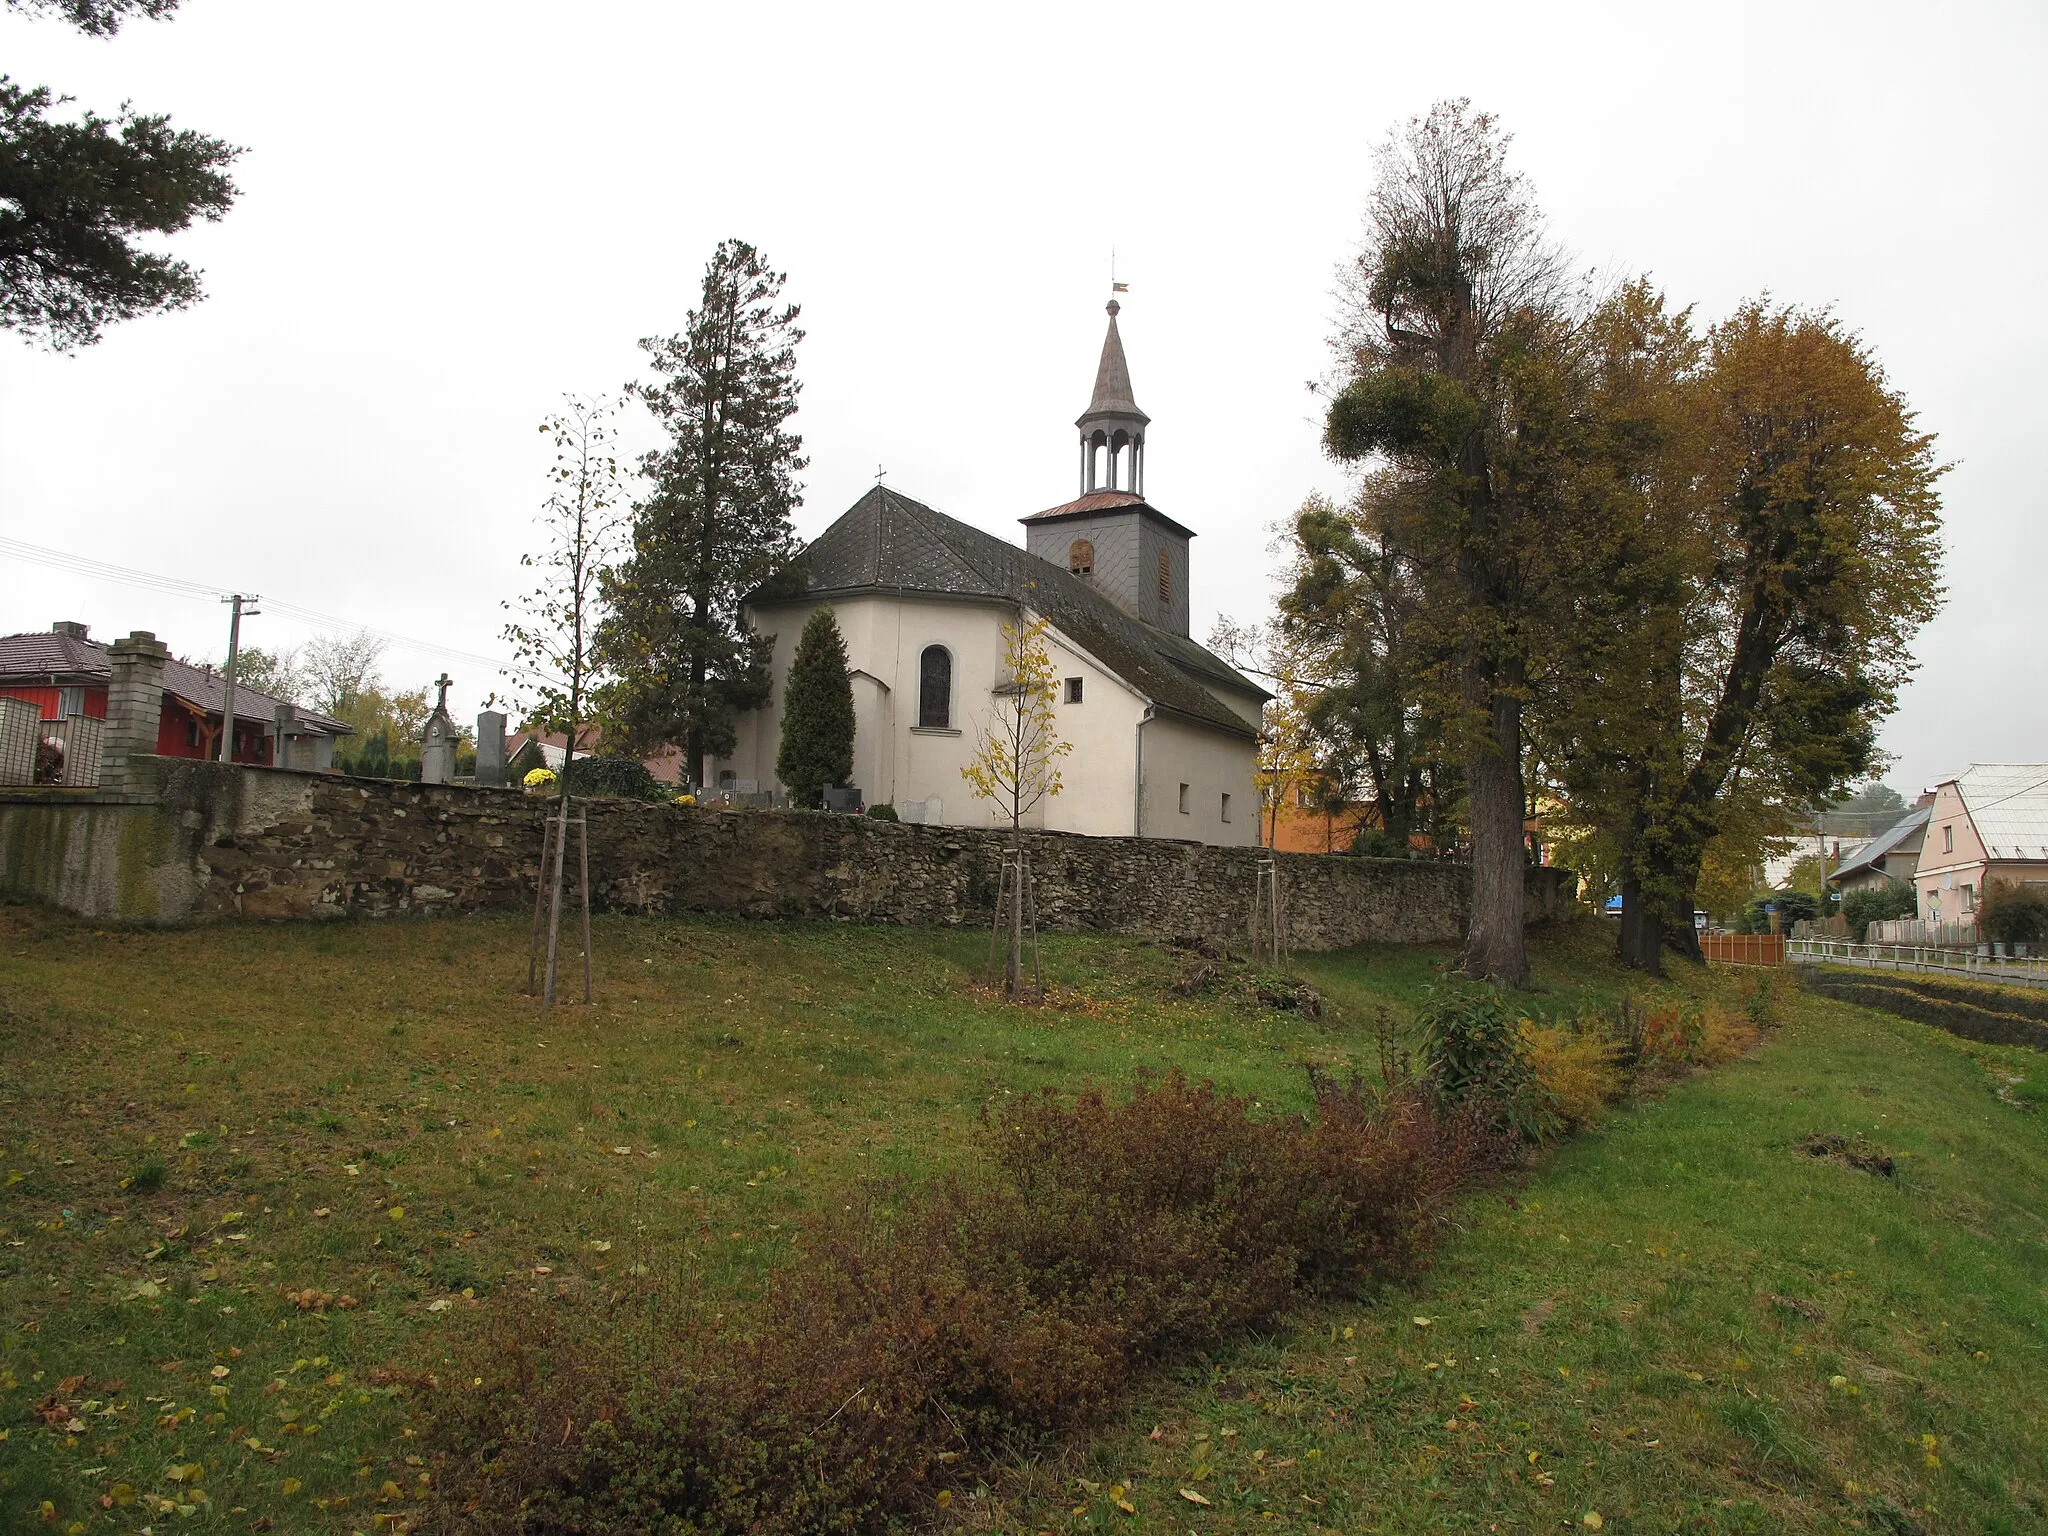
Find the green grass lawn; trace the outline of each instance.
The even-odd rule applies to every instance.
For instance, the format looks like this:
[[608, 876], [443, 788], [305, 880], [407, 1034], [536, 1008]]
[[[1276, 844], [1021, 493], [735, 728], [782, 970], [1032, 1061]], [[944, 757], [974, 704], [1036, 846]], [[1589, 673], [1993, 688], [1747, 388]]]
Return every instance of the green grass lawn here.
[[[2048, 1120], [2038, 1113], [2048, 1058], [1963, 1042], [1864, 1010], [1795, 997], [1789, 1022], [1755, 1058], [1691, 1080], [1552, 1153], [1523, 1187], [1469, 1200], [1430, 1280], [1369, 1308], [1303, 1317], [1293, 1332], [1181, 1373], [1138, 1405], [1121, 1428], [1055, 1466], [1024, 1467], [991, 1503], [991, 1524], [1006, 1529], [1441, 1531], [2048, 1531]], [[1814, 1131], [1857, 1137], [1894, 1155], [1893, 1179], [1797, 1154], [1794, 1144]], [[1120, 1485], [1136, 1516], [1112, 1508], [1108, 1491]]]
[[[0, 911], [0, 1431], [0, 1528], [364, 1530], [403, 1515], [432, 1471], [414, 1445], [410, 1384], [509, 1285], [600, 1308], [624, 1277], [665, 1268], [708, 1290], [752, 1283], [798, 1220], [877, 1174], [920, 1174], [962, 1157], [983, 1099], [1178, 1065], [1290, 1113], [1310, 1103], [1304, 1064], [1372, 1066], [1377, 1010], [1403, 1022], [1446, 957], [1390, 948], [1300, 959], [1331, 1005], [1319, 1021], [1222, 995], [1176, 996], [1185, 958], [1131, 939], [1048, 939], [1056, 1007], [1014, 1009], [977, 988], [986, 937], [845, 925], [623, 920], [598, 924], [599, 1004], [542, 1014], [523, 996], [525, 929], [517, 920], [112, 933], [16, 907]], [[1802, 999], [1759, 1058], [1690, 1082], [1548, 1156], [1526, 1187], [1469, 1201], [1422, 1292], [1300, 1326], [1149, 1387], [1128, 1421], [1058, 1462], [1024, 1466], [946, 1518], [1003, 1530], [1551, 1530], [1597, 1510], [1607, 1530], [1872, 1528], [2041, 1529], [2048, 1131], [2030, 1104], [2036, 1061], [1844, 1006]], [[1625, 989], [1594, 929], [1539, 944], [1532, 1016], [1610, 1005]], [[1791, 1141], [1813, 1129], [1861, 1134], [1903, 1156], [1896, 1181], [1796, 1156]], [[1734, 996], [1735, 980], [1695, 976], [1669, 985]]]

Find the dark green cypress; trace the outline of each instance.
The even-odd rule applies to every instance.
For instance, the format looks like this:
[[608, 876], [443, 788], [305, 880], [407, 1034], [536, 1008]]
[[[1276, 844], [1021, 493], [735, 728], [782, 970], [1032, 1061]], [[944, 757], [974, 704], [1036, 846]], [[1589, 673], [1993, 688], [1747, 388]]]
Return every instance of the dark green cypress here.
[[784, 692], [781, 741], [775, 770], [795, 806], [816, 807], [825, 786], [844, 786], [851, 777], [855, 726], [854, 707], [844, 640], [830, 608], [819, 608], [808, 620], [795, 653]]

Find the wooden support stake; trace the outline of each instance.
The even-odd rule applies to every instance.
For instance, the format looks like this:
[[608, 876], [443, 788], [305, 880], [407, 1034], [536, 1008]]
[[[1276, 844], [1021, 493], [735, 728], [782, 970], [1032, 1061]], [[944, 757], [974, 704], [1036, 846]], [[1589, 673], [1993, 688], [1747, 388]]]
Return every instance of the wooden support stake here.
[[592, 954], [587, 807], [578, 814], [580, 839], [583, 957], [584, 991], [584, 1004], [592, 1003]]
[[536, 873], [536, 899], [529, 951], [529, 974], [526, 990], [528, 996], [535, 996], [538, 986], [538, 974], [543, 916], [547, 883], [548, 858], [554, 835], [554, 824], [551, 816], [543, 816], [543, 842]]

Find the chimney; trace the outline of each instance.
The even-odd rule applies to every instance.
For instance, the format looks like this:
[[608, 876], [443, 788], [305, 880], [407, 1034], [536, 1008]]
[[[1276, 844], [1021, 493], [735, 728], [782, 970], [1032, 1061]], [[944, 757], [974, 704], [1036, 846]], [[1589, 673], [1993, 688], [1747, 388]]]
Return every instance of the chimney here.
[[54, 634], [80, 641], [87, 641], [89, 634], [89, 625], [74, 621], [55, 621], [51, 627]]

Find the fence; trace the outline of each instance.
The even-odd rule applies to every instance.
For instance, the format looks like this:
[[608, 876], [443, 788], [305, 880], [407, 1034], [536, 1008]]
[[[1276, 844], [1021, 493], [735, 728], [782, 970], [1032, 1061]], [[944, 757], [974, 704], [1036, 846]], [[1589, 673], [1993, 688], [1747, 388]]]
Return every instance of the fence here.
[[0, 697], [0, 784], [25, 785], [34, 783], [37, 752], [41, 734], [39, 707], [33, 703], [8, 697]]
[[75, 714], [60, 721], [42, 721], [37, 704], [0, 696], [0, 786], [41, 784], [68, 787], [93, 787], [99, 783], [105, 721]]
[[1981, 941], [1975, 920], [1934, 922], [1912, 919], [1877, 920], [1868, 925], [1864, 941], [1873, 944], [1973, 951]]
[[100, 781], [103, 740], [106, 721], [76, 714], [58, 722], [43, 722], [44, 739], [55, 741], [62, 752], [62, 764], [57, 783], [69, 787], [95, 787]]
[[1710, 962], [1756, 966], [1783, 966], [1786, 962], [1786, 938], [1782, 935], [1748, 935], [1702, 934], [1700, 940], [1703, 958]]
[[2036, 955], [2008, 957], [1933, 945], [1858, 944], [1828, 939], [1794, 939], [1790, 946], [1791, 959], [1799, 963], [1830, 963], [1875, 969], [1944, 973], [1993, 982], [2048, 986], [2048, 957]]

